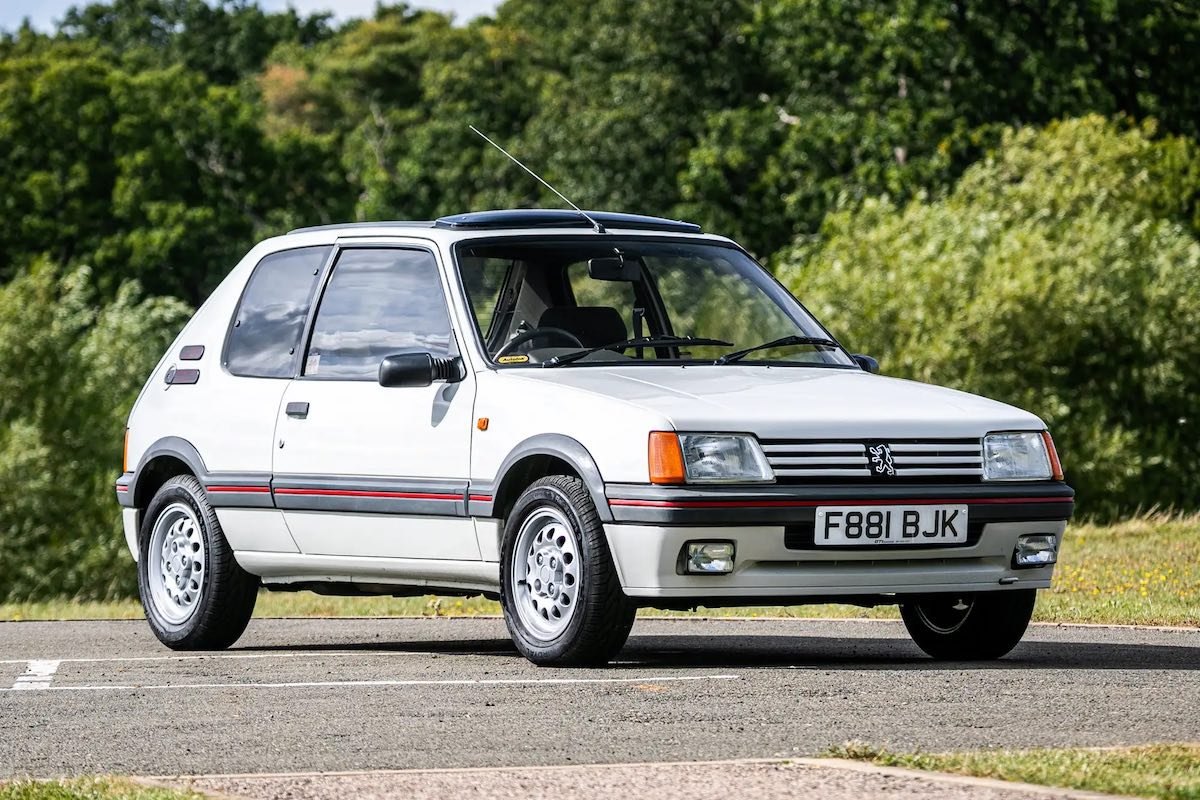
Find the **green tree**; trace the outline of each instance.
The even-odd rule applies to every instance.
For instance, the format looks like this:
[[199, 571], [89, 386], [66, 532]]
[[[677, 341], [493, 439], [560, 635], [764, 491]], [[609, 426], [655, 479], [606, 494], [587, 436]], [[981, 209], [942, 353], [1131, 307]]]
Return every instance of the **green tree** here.
[[271, 13], [263, 11], [257, 4], [243, 0], [114, 0], [110, 3], [91, 3], [68, 9], [62, 20], [57, 34], [64, 39], [93, 42], [111, 49], [135, 69], [158, 68], [177, 65], [204, 75], [207, 80], [219, 84], [232, 84], [259, 71], [273, 49], [286, 42], [309, 47], [332, 36], [328, 12], [302, 18], [293, 8]]
[[670, 215], [680, 199], [678, 177], [687, 165], [688, 154], [701, 135], [707, 111], [740, 106], [759, 92], [750, 32], [754, 21], [754, 5], [743, 0], [599, 0], [595, 2], [508, 0], [498, 11], [497, 23], [524, 31], [532, 38], [532, 57], [540, 67], [536, 95], [537, 109], [519, 137], [519, 150], [549, 180], [581, 206]]
[[1195, 397], [1200, 396], [1200, 378], [1194, 368], [1200, 349], [1200, 244], [1186, 225], [1200, 152], [1188, 138], [1154, 138], [1153, 127], [1127, 128], [1094, 116], [1049, 125], [1045, 130], [1007, 131], [996, 154], [969, 168], [946, 198], [933, 200], [918, 198], [900, 206], [886, 199], [868, 201], [860, 209], [830, 214], [819, 236], [803, 239], [778, 261], [779, 274], [802, 300], [852, 348], [878, 356], [886, 374], [960, 387], [1026, 408], [1040, 414], [1057, 438], [1070, 481], [1078, 487], [1084, 513], [1112, 514], [1154, 504], [1194, 508], [1200, 461]]
[[7, 279], [40, 255], [65, 265], [89, 264], [96, 282], [110, 293], [126, 278], [138, 278], [153, 294], [171, 294], [197, 304], [257, 238], [285, 230], [287, 226], [346, 217], [352, 200], [339, 174], [329, 174], [336, 157], [325, 141], [288, 136], [272, 139], [263, 132], [263, 108], [238, 87], [214, 86], [197, 73], [177, 66], [132, 74], [74, 44], [57, 43], [31, 55], [0, 61], [0, 211], [0, 248], [8, 257], [0, 269], [0, 279]]
[[769, 255], [797, 234], [816, 232], [828, 208], [885, 193], [902, 201], [922, 192], [943, 192], [965, 168], [995, 146], [1005, 125], [1038, 124], [1091, 112], [1157, 118], [1163, 131], [1198, 138], [1200, 92], [1191, 78], [1200, 66], [1200, 8], [1194, 4], [1137, 0], [1018, 0], [1000, 3], [931, 3], [920, 0], [772, 0], [757, 5], [753, 22], [747, 29], [750, 78], [742, 79], [759, 94], [745, 92], [733, 108], [708, 106], [679, 182], [680, 212], [737, 235], [759, 254]]
[[174, 299], [144, 299], [135, 283], [123, 283], [112, 302], [100, 305], [86, 268], [63, 274], [47, 262], [41, 262], [0, 289], [0, 490], [0, 602], [60, 595], [99, 599], [132, 592], [136, 584], [128, 562], [113, 493], [113, 481], [120, 471], [121, 435], [127, 415], [144, 379], [190, 313], [188, 308]]

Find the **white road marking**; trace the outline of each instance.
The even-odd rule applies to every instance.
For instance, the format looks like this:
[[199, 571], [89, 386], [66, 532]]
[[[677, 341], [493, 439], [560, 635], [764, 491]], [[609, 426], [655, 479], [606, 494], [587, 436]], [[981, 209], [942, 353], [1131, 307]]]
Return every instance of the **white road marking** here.
[[[428, 680], [374, 680], [352, 681], [272, 682], [231, 682], [176, 684], [83, 685], [49, 686], [36, 687], [51, 691], [85, 691], [89, 692], [170, 690], [185, 689], [247, 689], [370, 687], [437, 686], [573, 685], [628, 684], [738, 680], [741, 676], [729, 674], [718, 675], [664, 676], [643, 676], [623, 678], [463, 679]], [[0, 689], [0, 693], [16, 691], [16, 686], [12, 689]]]
[[17, 678], [12, 688], [4, 691], [41, 690], [47, 690], [51, 688], [51, 682], [61, 663], [61, 660], [29, 660], [27, 664], [26, 672]]
[[[202, 655], [174, 655], [131, 657], [108, 657], [66, 658], [58, 659], [57, 663], [153, 662], [258, 659], [314, 658], [377, 656], [417, 656], [442, 655], [431, 651], [363, 651], [308, 651], [281, 653], [210, 653]], [[14, 660], [0, 660], [0, 665], [29, 663], [28, 658]], [[477, 653], [488, 654], [496, 651], [481, 651]]]

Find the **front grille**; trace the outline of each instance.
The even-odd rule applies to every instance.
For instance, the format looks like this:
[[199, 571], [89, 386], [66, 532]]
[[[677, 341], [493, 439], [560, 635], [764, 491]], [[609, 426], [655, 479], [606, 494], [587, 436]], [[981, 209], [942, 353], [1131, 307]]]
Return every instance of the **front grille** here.
[[[859, 480], [898, 481], [978, 482], [982, 476], [982, 444], [979, 438], [956, 438], [952, 439], [893, 439], [859, 440], [807, 439], [802, 440], [772, 439], [762, 440], [763, 450], [780, 484], [794, 484], [850, 482]], [[890, 450], [895, 475], [876, 475], [871, 468], [868, 447], [885, 443]]]

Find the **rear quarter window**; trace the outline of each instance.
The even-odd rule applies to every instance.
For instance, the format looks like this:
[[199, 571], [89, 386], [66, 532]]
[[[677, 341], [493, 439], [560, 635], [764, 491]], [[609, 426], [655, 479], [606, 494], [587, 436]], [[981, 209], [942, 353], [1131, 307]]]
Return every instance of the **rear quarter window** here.
[[231, 324], [224, 359], [225, 365], [232, 374], [245, 377], [290, 378], [294, 375], [296, 354], [321, 270], [333, 246], [319, 246], [282, 251], [267, 256], [257, 264], [246, 286]]

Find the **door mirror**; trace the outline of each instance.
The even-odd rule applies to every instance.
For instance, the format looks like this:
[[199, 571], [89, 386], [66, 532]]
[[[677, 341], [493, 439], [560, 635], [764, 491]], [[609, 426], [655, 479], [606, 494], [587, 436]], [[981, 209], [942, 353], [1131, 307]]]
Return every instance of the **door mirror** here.
[[871, 356], [860, 354], [855, 354], [851, 357], [863, 370], [873, 374], [879, 374], [879, 365], [877, 360]]
[[462, 360], [458, 357], [438, 358], [428, 353], [393, 354], [384, 358], [379, 367], [378, 380], [379, 384], [385, 387], [419, 387], [428, 386], [439, 380], [450, 382], [460, 381], [465, 377]]
[[603, 281], [637, 281], [640, 276], [640, 263], [636, 260], [628, 260], [621, 256], [595, 257], [588, 261], [588, 274], [591, 279]]

